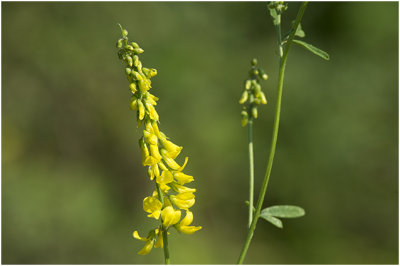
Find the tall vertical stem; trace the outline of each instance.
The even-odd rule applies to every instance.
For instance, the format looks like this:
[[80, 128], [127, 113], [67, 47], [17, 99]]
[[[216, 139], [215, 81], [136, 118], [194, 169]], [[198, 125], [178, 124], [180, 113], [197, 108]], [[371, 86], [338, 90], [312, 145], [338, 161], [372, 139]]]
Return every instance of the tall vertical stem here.
[[247, 234], [245, 242], [238, 260], [238, 264], [243, 264], [245, 257], [255, 230], [258, 219], [259, 219], [262, 206], [267, 188], [273, 163], [275, 152], [278, 134], [280, 116], [282, 93], [283, 88], [284, 74], [288, 53], [293, 39], [298, 26], [299, 25], [307, 5], [307, 2], [303, 2], [298, 12], [293, 28], [286, 45], [282, 56], [280, 61], [280, 65], [278, 82], [277, 101], [275, 109], [275, 116], [274, 120], [273, 129], [272, 139], [268, 163], [267, 168], [258, 199], [254, 216], [253, 220]]
[[253, 204], [254, 198], [254, 164], [253, 143], [253, 132], [252, 134], [253, 120], [251, 116], [248, 122], [248, 139], [249, 145], [248, 143], [249, 149], [249, 214], [248, 227], [250, 228], [253, 217], [253, 208], [254, 202]]

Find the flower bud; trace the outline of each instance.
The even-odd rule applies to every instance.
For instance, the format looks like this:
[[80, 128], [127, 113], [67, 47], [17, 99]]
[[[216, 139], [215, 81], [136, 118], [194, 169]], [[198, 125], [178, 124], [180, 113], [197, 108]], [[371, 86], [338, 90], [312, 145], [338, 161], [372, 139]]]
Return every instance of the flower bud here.
[[130, 75], [132, 71], [131, 68], [125, 68], [126, 75]]
[[122, 35], [124, 38], [127, 37], [128, 33], [129, 32], [125, 29], [122, 30]]
[[116, 47], [118, 48], [122, 48], [122, 43], [123, 39], [119, 39], [117, 42]]
[[135, 49], [140, 47], [139, 46], [136, 42], [131, 42], [131, 46], [135, 48]]
[[137, 90], [137, 88], [136, 83], [130, 83], [129, 87], [130, 87], [131, 90], [134, 94]]
[[132, 49], [134, 53], [139, 54], [143, 53], [145, 51], [141, 48], [135, 48], [137, 49]]
[[264, 73], [264, 74], [261, 75], [261, 77], [263, 80], [267, 80], [268, 79], [268, 75]]
[[246, 89], [242, 94], [241, 99], [240, 97], [239, 103], [242, 104], [246, 102], [248, 98], [248, 92]]
[[242, 111], [241, 114], [241, 118], [242, 116], [241, 122], [242, 126], [243, 126], [247, 125], [248, 121], [248, 115], [247, 111]]
[[251, 83], [252, 85], [251, 80], [246, 80], [245, 85], [245, 89], [248, 90], [251, 88]]
[[138, 99], [137, 101], [139, 114], [139, 120], [143, 120], [143, 119], [145, 115], [145, 109], [143, 104], [141, 100]]
[[261, 102], [263, 104], [267, 104], [267, 100], [265, 95], [262, 91], [260, 94]]
[[127, 55], [126, 59], [129, 66], [132, 67], [133, 66], [133, 62], [132, 57], [128, 56]]
[[258, 116], [257, 108], [258, 107], [254, 106], [251, 108], [252, 116], [255, 118], [259, 117]]
[[133, 97], [132, 97], [130, 105], [130, 109], [133, 110], [138, 110], [138, 99]]
[[257, 60], [255, 57], [253, 60], [252, 58], [251, 64], [252, 66], [256, 66], [257, 64]]

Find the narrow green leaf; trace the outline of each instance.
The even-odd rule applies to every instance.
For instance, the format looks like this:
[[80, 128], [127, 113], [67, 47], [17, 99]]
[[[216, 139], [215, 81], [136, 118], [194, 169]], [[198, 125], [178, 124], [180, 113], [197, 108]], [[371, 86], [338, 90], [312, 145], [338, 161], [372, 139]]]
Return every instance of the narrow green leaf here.
[[283, 225], [281, 220], [275, 217], [267, 215], [260, 214], [260, 218], [261, 217], [275, 226], [279, 228], [283, 228]]
[[300, 217], [305, 215], [305, 212], [303, 208], [297, 206], [289, 205], [278, 205], [274, 206], [268, 207], [262, 210], [260, 214], [262, 216], [272, 216], [282, 218], [295, 218]]
[[293, 42], [305, 48], [311, 52], [317, 55], [326, 60], [329, 60], [329, 54], [312, 45], [302, 41], [298, 40], [293, 40]]

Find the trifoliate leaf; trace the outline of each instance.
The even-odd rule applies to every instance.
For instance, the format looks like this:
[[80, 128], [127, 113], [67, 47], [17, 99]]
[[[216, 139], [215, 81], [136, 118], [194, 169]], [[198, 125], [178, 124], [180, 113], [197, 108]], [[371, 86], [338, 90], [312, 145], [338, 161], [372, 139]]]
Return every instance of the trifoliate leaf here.
[[311, 52], [317, 55], [326, 60], [328, 60], [330, 59], [329, 54], [312, 45], [302, 41], [298, 40], [293, 40], [293, 42], [305, 48]]
[[305, 212], [303, 208], [297, 206], [287, 205], [277, 205], [275, 206], [267, 207], [261, 211], [260, 216], [264, 217], [265, 216], [272, 216], [282, 218], [295, 218], [300, 217], [305, 215]]
[[283, 225], [281, 220], [275, 217], [271, 216], [261, 213], [260, 216], [261, 217], [275, 226], [279, 228], [283, 228]]

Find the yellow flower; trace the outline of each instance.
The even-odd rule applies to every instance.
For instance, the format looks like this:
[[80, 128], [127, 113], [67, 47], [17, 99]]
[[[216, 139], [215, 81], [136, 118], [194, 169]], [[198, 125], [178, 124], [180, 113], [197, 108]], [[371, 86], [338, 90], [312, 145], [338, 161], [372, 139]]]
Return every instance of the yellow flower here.
[[156, 228], [155, 233], [156, 233], [158, 237], [156, 242], [154, 246], [156, 248], [161, 247], [159, 248], [163, 248], [164, 244], [163, 246], [163, 232], [161, 230], [157, 229]]
[[146, 130], [143, 130], [143, 132], [144, 138], [146, 142], [152, 145], [157, 145], [158, 141], [158, 139], [156, 135]]
[[182, 171], [186, 165], [188, 160], [188, 157], [185, 158], [185, 161], [183, 165], [181, 166], [178, 165], [174, 159], [173, 159], [169, 156], [169, 152], [165, 149], [161, 149], [161, 152], [163, 160], [165, 161], [170, 168], [176, 171]]
[[167, 170], [164, 170], [160, 176], [156, 178], [156, 182], [159, 184], [167, 184], [172, 182], [173, 180], [173, 176], [171, 172]]
[[179, 222], [181, 215], [181, 211], [179, 210], [173, 210], [175, 209], [171, 206], [168, 206], [163, 209], [161, 213], [161, 217], [163, 221], [163, 226], [167, 228]]
[[150, 196], [152, 197], [146, 197], [143, 201], [143, 210], [149, 213], [148, 217], [153, 217], [151, 218], [159, 219], [161, 211], [162, 205], [162, 204], [157, 198]]
[[195, 202], [195, 197], [193, 193], [191, 192], [183, 192], [185, 193], [180, 193], [176, 195], [171, 196], [171, 199], [176, 206], [181, 209], [187, 209], [193, 206]]
[[152, 250], [154, 242], [154, 238], [150, 238], [140, 237], [137, 231], [135, 231], [134, 230], [133, 235], [134, 238], [147, 243], [145, 245], [138, 253], [140, 255], [145, 255], [149, 253]]
[[192, 192], [192, 193], [196, 192], [196, 189], [187, 187], [174, 183], [173, 186], [172, 186], [175, 191], [179, 193]]
[[175, 144], [170, 141], [169, 142], [166, 138], [162, 138], [160, 139], [163, 146], [168, 152], [168, 157], [174, 159], [178, 156], [181, 151], [183, 147], [179, 146]]
[[157, 163], [161, 160], [161, 156], [159, 152], [158, 146], [156, 145], [150, 144], [150, 152], [151, 156], [155, 158], [157, 162]]
[[192, 182], [194, 180], [193, 176], [190, 176], [185, 174], [181, 172], [175, 172], [173, 173], [174, 177], [180, 185], [184, 185], [183, 184]]
[[189, 211], [186, 211], [186, 215], [184, 219], [177, 225], [177, 229], [181, 232], [187, 234], [192, 234], [197, 231], [203, 228], [200, 226], [190, 226], [193, 220], [193, 213]]

